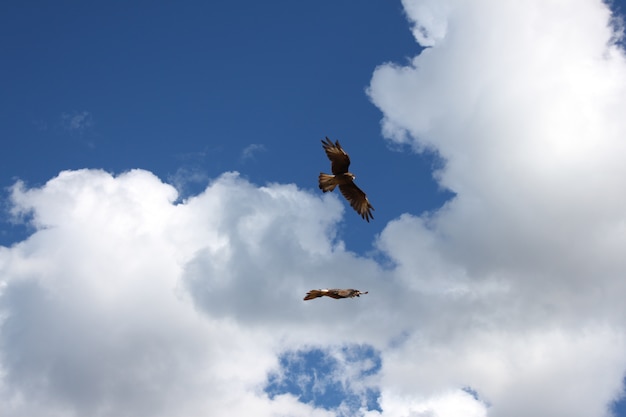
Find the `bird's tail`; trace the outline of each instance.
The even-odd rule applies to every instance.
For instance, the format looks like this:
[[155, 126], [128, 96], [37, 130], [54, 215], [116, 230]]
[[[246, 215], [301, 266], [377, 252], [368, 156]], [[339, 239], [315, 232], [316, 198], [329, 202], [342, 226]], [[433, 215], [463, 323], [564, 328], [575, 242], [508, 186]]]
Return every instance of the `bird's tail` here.
[[310, 300], [315, 298], [322, 297], [323, 293], [319, 290], [312, 290], [308, 292], [304, 298], [304, 300]]
[[320, 173], [319, 178], [319, 188], [324, 192], [333, 191], [337, 185], [335, 181], [335, 177], [336, 176], [323, 173]]

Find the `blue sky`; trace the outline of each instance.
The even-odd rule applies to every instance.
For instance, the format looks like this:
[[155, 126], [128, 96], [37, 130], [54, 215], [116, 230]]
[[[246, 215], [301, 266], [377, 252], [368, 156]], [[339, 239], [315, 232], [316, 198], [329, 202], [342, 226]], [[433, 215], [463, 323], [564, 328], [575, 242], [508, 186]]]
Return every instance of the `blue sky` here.
[[[0, 134], [5, 151], [0, 153], [0, 404], [0, 417], [97, 415], [106, 416], [232, 415], [501, 417], [626, 415], [626, 402], [620, 401], [626, 369], [626, 309], [623, 305], [626, 232], [626, 170], [622, 161], [626, 146], [626, 62], [620, 36], [622, 0], [608, 6], [598, 0], [506, 2], [438, 0], [335, 2], [208, 2], [4, 3], [0, 6], [0, 50], [3, 56]], [[319, 141], [326, 136], [340, 141], [351, 157], [356, 180], [375, 207], [373, 222], [365, 223], [337, 193], [323, 196], [317, 187], [317, 174], [331, 169]], [[354, 300], [301, 300], [309, 288], [357, 288], [370, 293]]]
[[[318, 141], [326, 136], [341, 140], [352, 156], [360, 184], [370, 194], [380, 220], [350, 240], [354, 244], [368, 240], [389, 220], [404, 212], [402, 195], [395, 192], [384, 193], [383, 183], [390, 180], [421, 195], [412, 201], [423, 209], [437, 208], [447, 197], [431, 179], [431, 158], [390, 152], [379, 131], [380, 113], [364, 93], [375, 67], [387, 61], [404, 62], [420, 50], [411, 35], [400, 4], [376, 0], [358, 8], [346, 1], [299, 5], [285, 1], [269, 5], [251, 2], [241, 4], [188, 2], [183, 5], [110, 3], [26, 6], [18, 3], [2, 5], [6, 90], [2, 111], [5, 117], [1, 133], [12, 149], [1, 156], [3, 187], [10, 186], [16, 177], [40, 185], [64, 169], [101, 168], [116, 174], [135, 167], [149, 170], [165, 180], [175, 177], [187, 182], [186, 193], [201, 191], [208, 180], [226, 171], [237, 171], [257, 185], [269, 182], [294, 183], [303, 188], [316, 189], [317, 172], [329, 168]], [[4, 244], [12, 241], [11, 230], [2, 235]], [[349, 237], [359, 223], [354, 218], [354, 226], [344, 231]], [[393, 175], [383, 168], [390, 165], [395, 167]], [[369, 192], [368, 188], [380, 188], [380, 194]]]

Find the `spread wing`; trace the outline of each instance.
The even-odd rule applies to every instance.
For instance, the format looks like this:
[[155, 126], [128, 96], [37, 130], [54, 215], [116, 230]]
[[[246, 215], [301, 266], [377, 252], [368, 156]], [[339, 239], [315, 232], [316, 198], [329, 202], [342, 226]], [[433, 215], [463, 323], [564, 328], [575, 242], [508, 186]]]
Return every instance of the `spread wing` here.
[[342, 194], [350, 204], [353, 209], [364, 219], [368, 222], [373, 218], [371, 211], [374, 210], [365, 193], [354, 183], [338, 185]]
[[336, 175], [348, 172], [348, 168], [350, 164], [350, 160], [348, 155], [342, 148], [338, 140], [334, 144], [327, 136], [325, 140], [326, 141], [322, 140], [323, 147], [325, 151], [327, 156], [331, 162], [331, 167], [332, 173]]

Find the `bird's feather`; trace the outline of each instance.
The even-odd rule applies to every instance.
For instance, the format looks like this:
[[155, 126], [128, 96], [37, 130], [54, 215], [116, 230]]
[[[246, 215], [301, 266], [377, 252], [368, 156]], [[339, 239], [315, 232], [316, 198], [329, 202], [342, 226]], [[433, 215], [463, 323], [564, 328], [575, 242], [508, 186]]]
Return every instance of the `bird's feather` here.
[[326, 141], [322, 140], [323, 147], [329, 160], [331, 161], [331, 170], [334, 175], [341, 174], [348, 172], [350, 163], [350, 159], [347, 153], [343, 149], [339, 143], [337, 140], [334, 144], [327, 136], [325, 140]]
[[368, 222], [373, 218], [371, 211], [374, 210], [365, 193], [354, 183], [347, 184], [341, 185], [340, 184], [339, 188], [342, 194], [350, 204], [353, 209], [364, 219]]
[[310, 300], [316, 298], [325, 296], [336, 299], [351, 298], [358, 297], [363, 294], [368, 294], [368, 292], [362, 292], [358, 290], [352, 289], [320, 289], [318, 290], [312, 290], [308, 292], [304, 298], [304, 300]]
[[372, 214], [373, 208], [366, 195], [354, 182], [354, 175], [348, 171], [350, 163], [350, 158], [340, 145], [338, 140], [334, 143], [327, 137], [322, 142], [326, 154], [331, 163], [331, 169], [334, 175], [320, 173], [318, 180], [319, 188], [324, 192], [333, 191], [338, 184], [342, 194], [350, 204], [353, 209], [367, 222], [374, 218]]

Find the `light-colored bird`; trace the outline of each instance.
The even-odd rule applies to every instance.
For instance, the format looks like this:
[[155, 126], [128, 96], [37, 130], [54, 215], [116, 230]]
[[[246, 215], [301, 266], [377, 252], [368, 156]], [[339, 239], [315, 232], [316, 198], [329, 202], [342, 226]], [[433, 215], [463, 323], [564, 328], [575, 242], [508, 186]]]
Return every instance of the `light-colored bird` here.
[[308, 292], [304, 298], [304, 300], [310, 300], [316, 298], [325, 296], [330, 297], [335, 299], [350, 298], [358, 297], [363, 294], [368, 294], [368, 291], [364, 292], [354, 289], [320, 289], [318, 290], [312, 290]]
[[334, 144], [327, 136], [325, 140], [322, 140], [323, 147], [327, 156], [331, 162], [331, 168], [333, 175], [322, 173], [319, 176], [319, 188], [324, 192], [333, 191], [337, 185], [342, 194], [350, 204], [353, 209], [364, 219], [368, 222], [373, 218], [371, 211], [374, 210], [365, 193], [354, 183], [355, 175], [348, 171], [350, 163], [350, 158], [340, 145], [338, 139]]

